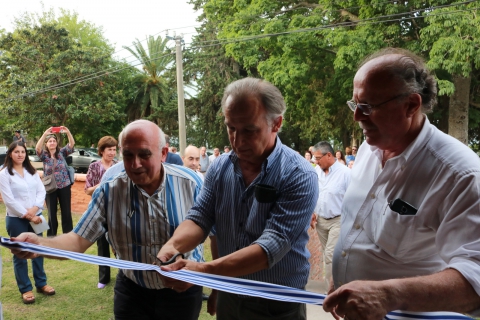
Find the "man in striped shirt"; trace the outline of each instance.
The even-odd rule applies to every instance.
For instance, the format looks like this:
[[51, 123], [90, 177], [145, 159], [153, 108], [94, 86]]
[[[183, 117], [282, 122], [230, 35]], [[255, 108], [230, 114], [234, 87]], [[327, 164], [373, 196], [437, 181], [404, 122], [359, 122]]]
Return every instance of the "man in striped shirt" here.
[[[95, 190], [87, 210], [72, 232], [53, 238], [41, 238], [32, 233], [20, 235], [17, 239], [55, 248], [79, 252], [83, 252], [105, 233], [118, 259], [152, 264], [157, 261], [156, 256], [163, 245], [171, 236], [178, 225], [183, 221], [188, 210], [193, 204], [202, 186], [202, 181], [195, 173], [183, 167], [162, 163], [158, 160], [165, 158], [167, 151], [164, 134], [154, 123], [144, 120], [137, 120], [126, 127], [122, 134], [122, 149], [125, 171], [108, 180]], [[197, 319], [201, 308], [202, 288], [195, 286], [181, 293], [164, 286], [162, 278], [158, 273], [149, 271], [119, 270], [115, 286], [114, 307], [115, 319], [158, 319], [160, 314], [165, 319]], [[197, 262], [203, 262], [203, 246], [197, 246], [185, 255], [186, 259]], [[31, 254], [25, 254], [24, 257], [31, 258]]]
[[[173, 254], [190, 250], [204, 240], [213, 226], [215, 226], [220, 258], [207, 263], [200, 263], [184, 260], [179, 261], [164, 270], [174, 270], [186, 267], [191, 270], [268, 282], [303, 289], [307, 283], [309, 272], [309, 253], [306, 247], [308, 240], [307, 230], [318, 196], [317, 176], [312, 166], [293, 150], [283, 145], [277, 135], [280, 129], [286, 107], [280, 91], [273, 85], [260, 79], [246, 78], [232, 83], [226, 88], [222, 102], [222, 108], [232, 149], [230, 153], [215, 160], [207, 172], [203, 188], [195, 204], [189, 212], [187, 218], [176, 230], [174, 235], [159, 253], [158, 257], [163, 260], [170, 258]], [[224, 292], [218, 292], [217, 319], [274, 319], [279, 320], [306, 319], [305, 304], [282, 302], [253, 297], [240, 296]], [[188, 284], [166, 278], [165, 283], [180, 291], [189, 288]]]

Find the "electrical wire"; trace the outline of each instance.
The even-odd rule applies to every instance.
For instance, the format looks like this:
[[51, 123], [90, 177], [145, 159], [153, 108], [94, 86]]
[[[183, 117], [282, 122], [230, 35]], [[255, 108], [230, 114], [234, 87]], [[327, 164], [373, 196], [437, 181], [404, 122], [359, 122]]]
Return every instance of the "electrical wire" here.
[[[407, 21], [412, 19], [416, 19], [434, 16], [451, 14], [476, 10], [480, 7], [471, 8], [447, 12], [433, 13], [426, 16], [419, 15], [417, 16], [402, 18], [377, 21], [372, 21], [379, 19], [414, 13], [418, 13], [420, 11], [426, 11], [450, 7], [474, 2], [476, 1], [466, 1], [464, 2], [447, 5], [414, 10], [413, 11], [381, 16], [355, 21], [343, 22], [319, 27], [305, 28], [276, 33], [264, 34], [232, 39], [222, 39], [203, 41], [197, 42], [202, 43], [217, 42], [206, 45], [194, 46], [184, 49], [187, 50], [196, 50], [209, 47], [229, 44], [232, 43], [248, 41], [265, 38], [299, 33], [316, 31], [341, 27], [346, 27], [400, 21]], [[98, 72], [61, 83], [33, 91], [26, 92], [10, 98], [3, 99], [3, 101], [9, 101], [30, 95], [33, 95], [65, 87], [71, 85], [91, 80], [121, 71], [133, 67], [143, 64], [145, 62], [154, 61], [163, 58], [171, 54], [166, 54], [159, 57], [155, 57], [124, 68], [117, 69], [114, 67], [107, 69], [98, 71]]]

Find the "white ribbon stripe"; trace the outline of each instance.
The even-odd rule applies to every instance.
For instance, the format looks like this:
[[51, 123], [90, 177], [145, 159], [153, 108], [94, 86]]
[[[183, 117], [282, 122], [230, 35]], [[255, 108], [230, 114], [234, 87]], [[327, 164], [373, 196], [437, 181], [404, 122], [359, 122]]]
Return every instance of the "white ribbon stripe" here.
[[[163, 271], [156, 265], [95, 256], [52, 248], [29, 243], [12, 241], [8, 238], [0, 237], [0, 245], [11, 249], [14, 248], [29, 252], [50, 256], [69, 259], [96, 265], [101, 265], [113, 267], [121, 269], [142, 270], [149, 270], [157, 272], [164, 276], [201, 286], [205, 286], [210, 288], [235, 294], [252, 296], [281, 301], [312, 304], [322, 306], [325, 295], [289, 287], [273, 284], [244, 279], [208, 274], [187, 270], [181, 270], [169, 272]], [[416, 312], [392, 311], [383, 319], [387, 320], [410, 319], [454, 320], [463, 319], [472, 319], [464, 315], [458, 313], [446, 312]]]

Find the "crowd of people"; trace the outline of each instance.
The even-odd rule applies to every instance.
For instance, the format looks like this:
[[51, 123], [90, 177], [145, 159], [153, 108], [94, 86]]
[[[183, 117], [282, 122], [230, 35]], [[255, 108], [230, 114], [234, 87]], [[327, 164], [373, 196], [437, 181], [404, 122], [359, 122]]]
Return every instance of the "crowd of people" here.
[[[181, 157], [169, 148], [169, 139], [155, 123], [145, 120], [134, 121], [123, 129], [117, 142], [124, 160], [114, 164], [107, 148], [117, 147], [111, 139], [99, 153], [103, 159], [89, 170], [87, 192], [92, 191], [92, 198], [87, 210], [73, 230], [67, 224], [59, 236], [43, 237], [31, 229], [43, 207], [45, 192], [37, 173], [31, 170], [23, 142], [15, 142], [10, 146], [5, 167], [0, 173], [0, 188], [6, 202], [9, 233], [13, 239], [65, 250], [83, 252], [104, 236], [118, 259], [161, 265], [164, 272], [182, 269], [267, 282], [304, 290], [309, 277], [308, 227], [316, 228], [323, 250], [328, 291], [322, 308], [339, 319], [382, 319], [391, 310], [424, 311], [450, 311], [480, 315], [480, 219], [480, 160], [469, 148], [431, 125], [426, 115], [436, 103], [436, 80], [420, 58], [406, 50], [388, 48], [373, 54], [361, 64], [354, 78], [353, 100], [347, 102], [366, 139], [361, 145], [345, 148], [345, 155], [326, 141], [318, 142], [302, 155], [283, 144], [278, 135], [287, 109], [281, 92], [269, 82], [253, 78], [238, 79], [226, 87], [221, 106], [231, 147], [221, 155], [217, 147], [209, 158], [204, 147], [188, 146]], [[115, 319], [156, 319], [160, 313], [165, 319], [198, 319], [202, 300], [201, 287], [146, 271], [119, 270], [115, 283], [114, 308]], [[306, 319], [306, 304], [243, 296], [214, 290], [208, 299], [208, 312], [220, 319]], [[61, 149], [48, 128], [36, 148], [45, 164], [45, 171], [59, 177], [58, 194], [46, 202], [49, 207], [66, 187], [63, 158], [73, 150], [74, 140], [66, 127], [69, 143]], [[16, 261], [33, 258], [35, 285], [44, 293], [51, 294], [38, 254], [12, 249]], [[212, 261], [204, 262], [202, 244], [208, 236], [212, 242]], [[20, 291], [31, 290], [31, 285], [24, 271], [16, 276]], [[20, 191], [16, 184], [26, 184], [30, 187]], [[29, 304], [32, 300], [30, 296], [21, 297]], [[45, 151], [39, 150], [45, 140]]]

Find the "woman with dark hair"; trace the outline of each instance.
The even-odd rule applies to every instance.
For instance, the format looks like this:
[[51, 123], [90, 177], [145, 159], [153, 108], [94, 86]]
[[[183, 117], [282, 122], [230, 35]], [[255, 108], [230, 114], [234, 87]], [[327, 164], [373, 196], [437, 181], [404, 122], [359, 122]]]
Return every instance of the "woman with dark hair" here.
[[346, 165], [345, 157], [344, 156], [342, 151], [341, 150], [337, 150], [335, 154], [335, 156], [337, 159], [337, 161], [345, 165]]
[[67, 127], [61, 126], [60, 133], [67, 133], [69, 143], [61, 149], [58, 144], [58, 138], [52, 131], [52, 127], [47, 129], [39, 140], [36, 146], [36, 151], [43, 163], [44, 169], [44, 175], [51, 175], [53, 172], [56, 182], [57, 190], [51, 193], [47, 194], [46, 199], [48, 210], [48, 223], [50, 228], [47, 232], [47, 236], [56, 236], [58, 227], [57, 210], [57, 199], [60, 204], [62, 228], [63, 233], [68, 233], [73, 229], [73, 225], [71, 213], [71, 184], [65, 158], [74, 151], [74, 139]]
[[[41, 180], [37, 172], [30, 162], [27, 154], [27, 150], [23, 141], [19, 140], [14, 142], [9, 146], [3, 169], [0, 172], [0, 189], [3, 201], [6, 207], [6, 225], [7, 231], [10, 237], [15, 237], [24, 232], [35, 232], [31, 224], [32, 223], [36, 225], [42, 223], [41, 214], [45, 197], [45, 189]], [[18, 258], [14, 254], [13, 259], [15, 278], [24, 303], [30, 304], [35, 302], [35, 297], [32, 291], [33, 287], [28, 274], [28, 260]], [[42, 256], [32, 259], [33, 274], [37, 291], [49, 295], [55, 294], [55, 289], [47, 284], [47, 278], [43, 266], [44, 259]], [[37, 235], [42, 236], [42, 232]]]
[[[101, 179], [106, 170], [118, 162], [114, 158], [116, 154], [117, 140], [111, 136], [104, 136], [99, 141], [97, 147], [98, 153], [102, 158], [99, 160], [90, 164], [86, 177], [85, 188], [85, 194], [92, 195], [95, 190], [100, 184]], [[106, 266], [99, 266], [99, 281], [96, 288], [103, 289], [110, 281], [110, 267]], [[104, 234], [97, 240], [98, 256], [106, 257], [110, 257], [110, 246]]]
[[313, 156], [311, 151], [307, 150], [304, 155], [305, 159], [310, 162], [313, 167], [317, 166], [316, 165], [314, 161], [312, 160]]

